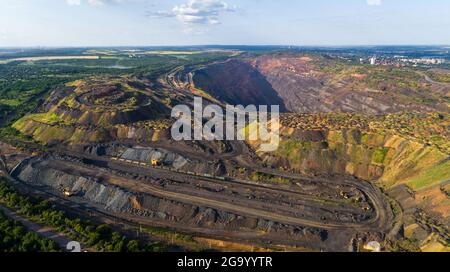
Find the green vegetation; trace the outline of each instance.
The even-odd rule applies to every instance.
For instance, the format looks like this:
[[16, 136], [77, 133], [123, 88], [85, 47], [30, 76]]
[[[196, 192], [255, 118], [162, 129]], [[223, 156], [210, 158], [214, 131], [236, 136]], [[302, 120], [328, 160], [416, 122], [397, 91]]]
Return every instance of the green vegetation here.
[[[449, 157], [450, 151], [448, 130], [449, 122], [449, 115], [445, 113], [410, 113], [390, 114], [382, 116], [365, 116], [357, 114], [343, 114], [339, 113], [321, 114], [289, 114], [281, 115], [282, 130], [281, 134], [282, 138], [278, 150], [270, 155], [280, 158], [276, 163], [288, 164], [293, 170], [303, 173], [334, 173], [351, 175], [366, 180], [377, 180], [388, 188], [400, 184], [405, 184], [415, 191], [425, 190], [450, 179], [450, 164]], [[312, 137], [316, 138], [312, 142], [307, 140]]]
[[442, 69], [443, 70], [436, 69], [434, 70], [430, 70], [425, 73], [432, 79], [432, 80], [443, 83], [450, 83], [450, 70], [446, 70]]
[[284, 157], [291, 159], [290, 160], [293, 164], [297, 164], [300, 160], [300, 158], [299, 153], [302, 148], [302, 143], [298, 141], [292, 140], [281, 141], [279, 148], [277, 150], [277, 155]]
[[387, 154], [388, 153], [390, 149], [388, 148], [377, 148], [374, 152], [373, 154], [372, 161], [377, 164], [384, 164]]
[[424, 170], [424, 171], [406, 183], [413, 189], [416, 190], [420, 190], [432, 185], [438, 184], [445, 181], [450, 180], [450, 161], [444, 161], [443, 163], [436, 165], [429, 169]]
[[42, 237], [35, 233], [27, 231], [25, 227], [19, 222], [8, 218], [1, 210], [0, 213], [0, 252], [54, 252], [59, 251], [58, 247], [53, 240]]
[[35, 121], [51, 125], [59, 122], [60, 121], [58, 115], [55, 113], [40, 113], [42, 114], [38, 114], [30, 115]]
[[[416, 104], [432, 106], [441, 103], [445, 101], [449, 102], [448, 96], [436, 92], [432, 92], [431, 86], [416, 70], [402, 67], [383, 65], [374, 66], [350, 61], [337, 58], [329, 58], [315, 55], [311, 64], [315, 70], [327, 77], [327, 84], [338, 86], [345, 82], [346, 89], [356, 92], [368, 89], [372, 91], [371, 96], [378, 96], [383, 95], [384, 97], [405, 105], [412, 104]], [[428, 74], [437, 81], [446, 82], [450, 78], [448, 73], [440, 73], [429, 71]]]
[[0, 126], [8, 125], [13, 121], [17, 119], [41, 105], [48, 93], [62, 82], [64, 81], [58, 78], [43, 77], [30, 75], [25, 74], [30, 71], [16, 71], [19, 75], [14, 74], [10, 74], [2, 70], [2, 65], [0, 65]]
[[417, 241], [404, 238], [401, 239], [396, 241], [389, 241], [388, 245], [387, 245], [389, 249], [393, 252], [419, 252], [421, 251], [419, 247], [415, 244], [417, 244]]
[[158, 237], [167, 241], [169, 241], [173, 244], [181, 246], [185, 248], [189, 248], [190, 251], [201, 251], [205, 250], [205, 247], [195, 240], [193, 236], [172, 231], [168, 229], [159, 227], [146, 227], [141, 230], [155, 237]]
[[285, 184], [290, 182], [290, 179], [272, 175], [270, 174], [260, 172], [254, 171], [256, 172], [252, 172], [249, 177], [252, 181], [259, 182], [267, 182], [283, 184], [284, 183]]
[[161, 244], [157, 242], [152, 242], [142, 243], [136, 240], [129, 239], [117, 232], [112, 230], [108, 225], [96, 225], [88, 221], [77, 218], [71, 217], [64, 212], [53, 208], [51, 203], [46, 200], [28, 197], [24, 196], [17, 192], [3, 180], [0, 180], [0, 202], [33, 221], [38, 222], [44, 225], [51, 226], [73, 238], [73, 239], [81, 242], [99, 251], [132, 252], [136, 252], [140, 251], [147, 252], [163, 251], [166, 248]]
[[399, 90], [402, 88], [407, 88], [416, 89], [420, 87], [419, 83], [421, 79], [420, 75], [417, 74], [413, 71], [401, 68], [381, 66], [370, 67], [366, 67], [368, 75], [365, 81], [372, 88], [384, 90], [394, 91]]
[[21, 132], [14, 128], [9, 126], [5, 126], [7, 127], [0, 128], [0, 139], [2, 139], [2, 141], [7, 142], [19, 148], [26, 148], [30, 150], [34, 150], [45, 151], [48, 149], [37, 142], [31, 137], [23, 134]]
[[[27, 113], [35, 111], [45, 100], [53, 90], [70, 82], [90, 77], [103, 75], [118, 76], [132, 75], [141, 78], [153, 80], [160, 74], [182, 65], [189, 65], [218, 60], [225, 58], [235, 53], [230, 51], [205, 52], [174, 52], [179, 50], [164, 51], [160, 50], [155, 55], [147, 50], [140, 50], [140, 53], [123, 50], [95, 50], [96, 52], [84, 49], [61, 49], [37, 50], [32, 49], [0, 56], [0, 128], [8, 127]], [[81, 56], [84, 55], [99, 55], [100, 59], [71, 59], [28, 61], [16, 61], [10, 62], [2, 60], [29, 57], [62, 56]], [[17, 141], [13, 141], [15, 136], [12, 132], [7, 135], [13, 144], [20, 143], [23, 139], [18, 135]], [[55, 116], [42, 116], [44, 121], [57, 122]], [[132, 98], [126, 103], [134, 104], [136, 98]], [[73, 101], [68, 100], [69, 107]]]
[[382, 145], [387, 134], [393, 134], [425, 144], [433, 146], [446, 153], [450, 153], [450, 139], [448, 133], [448, 127], [450, 124], [450, 115], [447, 113], [426, 113], [409, 112], [374, 116], [358, 114], [335, 113], [319, 114], [285, 114], [281, 115], [281, 122], [284, 127], [306, 130], [325, 130], [329, 131], [329, 138], [335, 142], [342, 142], [349, 139], [349, 134], [345, 135], [341, 130], [357, 130], [361, 132], [359, 139], [362, 144], [366, 145], [377, 146]]

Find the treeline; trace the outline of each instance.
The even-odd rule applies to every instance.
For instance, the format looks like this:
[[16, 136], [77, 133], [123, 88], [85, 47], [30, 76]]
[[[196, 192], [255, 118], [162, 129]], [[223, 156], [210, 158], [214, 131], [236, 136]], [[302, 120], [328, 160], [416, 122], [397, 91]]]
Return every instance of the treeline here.
[[142, 242], [130, 239], [113, 230], [107, 225], [96, 225], [91, 222], [69, 216], [64, 212], [53, 208], [50, 202], [36, 198], [27, 197], [18, 193], [9, 185], [4, 180], [0, 180], [0, 201], [6, 206], [29, 218], [34, 221], [45, 225], [54, 227], [59, 231], [66, 234], [73, 239], [99, 251], [118, 252], [154, 252], [165, 251], [166, 247], [158, 242]]
[[4, 104], [0, 104], [0, 120], [11, 113], [14, 109], [14, 108], [8, 105]]
[[8, 77], [0, 73], [0, 126], [5, 126], [29, 112], [32, 111], [42, 104], [48, 93], [60, 84], [64, 82], [61, 78], [51, 78], [40, 76], [28, 76], [24, 74]]
[[1, 210], [0, 213], [0, 252], [55, 252], [60, 251], [58, 247], [54, 241], [50, 239], [42, 237], [35, 233], [27, 231], [25, 227], [19, 222], [11, 219], [6, 216]]

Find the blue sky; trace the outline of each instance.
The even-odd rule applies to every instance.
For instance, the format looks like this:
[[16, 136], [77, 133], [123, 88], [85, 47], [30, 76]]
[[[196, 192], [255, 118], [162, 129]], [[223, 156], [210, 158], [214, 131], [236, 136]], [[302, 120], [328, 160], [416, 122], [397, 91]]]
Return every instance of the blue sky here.
[[32, 0], [0, 0], [0, 47], [17, 46], [87, 46], [156, 45], [242, 44], [327, 45], [437, 44], [450, 44], [450, 1], [445, 0], [275, 0]]

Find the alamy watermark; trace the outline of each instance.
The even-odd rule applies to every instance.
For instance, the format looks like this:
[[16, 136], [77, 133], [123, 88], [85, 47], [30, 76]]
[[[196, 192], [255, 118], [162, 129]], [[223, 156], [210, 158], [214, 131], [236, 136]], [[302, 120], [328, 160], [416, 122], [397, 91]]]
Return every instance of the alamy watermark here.
[[70, 241], [66, 246], [66, 250], [69, 252], [81, 252], [81, 244], [79, 242], [75, 241]]
[[279, 113], [279, 105], [271, 105], [270, 108], [266, 105], [254, 106], [256, 105], [249, 105], [245, 107], [241, 105], [234, 106], [228, 105], [225, 108], [225, 113], [221, 106], [212, 104], [203, 108], [203, 99], [200, 97], [195, 97], [193, 110], [187, 105], [178, 105], [173, 108], [171, 116], [178, 120], [172, 125], [171, 132], [172, 138], [177, 141], [186, 140], [205, 140], [209, 141], [222, 140], [226, 140], [231, 141], [236, 140], [245, 141], [243, 140], [257, 141], [260, 147], [260, 151], [267, 152], [272, 152], [277, 150], [279, 146], [280, 138], [279, 132], [280, 128]]

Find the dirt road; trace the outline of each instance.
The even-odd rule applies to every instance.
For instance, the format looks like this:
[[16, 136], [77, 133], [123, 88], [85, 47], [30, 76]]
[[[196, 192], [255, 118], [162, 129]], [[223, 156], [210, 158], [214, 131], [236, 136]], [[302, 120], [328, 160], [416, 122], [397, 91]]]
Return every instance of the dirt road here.
[[432, 84], [438, 85], [444, 87], [450, 87], [450, 83], [439, 82], [434, 80], [429, 76], [423, 72], [417, 71], [416, 72], [417, 74], [423, 77], [424, 77], [424, 79], [428, 82]]
[[[96, 176], [101, 178], [111, 184], [139, 193], [145, 193], [186, 203], [190, 203], [205, 206], [258, 218], [263, 218], [281, 223], [314, 227], [325, 229], [340, 229], [344, 228], [351, 229], [369, 230], [373, 228], [377, 229], [381, 226], [385, 226], [386, 217], [383, 211], [382, 201], [378, 199], [378, 195], [372, 192], [366, 192], [372, 200], [376, 211], [376, 216], [370, 220], [358, 223], [338, 222], [324, 222], [291, 216], [284, 214], [279, 210], [275, 212], [260, 205], [259, 200], [255, 199], [247, 203], [231, 202], [229, 200], [217, 198], [212, 195], [201, 196], [190, 194], [180, 191], [170, 191], [167, 187], [163, 189], [146, 182], [125, 178], [121, 178], [116, 176], [112, 177], [105, 171], [99, 171], [99, 169], [91, 169], [84, 167], [77, 166], [77, 172], [86, 176]], [[103, 162], [108, 164], [109, 169], [127, 170], [129, 171], [136, 170], [136, 173], [152, 175], [159, 172], [180, 176], [181, 179], [188, 180], [188, 175], [161, 169], [151, 169], [134, 165], [131, 169], [128, 164], [115, 161], [103, 160]], [[75, 169], [72, 163], [67, 164], [65, 161], [52, 162], [54, 166], [59, 166], [61, 170], [68, 171], [72, 171]], [[253, 185], [255, 190], [277, 191], [281, 195], [283, 190], [277, 190], [273, 188], [267, 188]], [[224, 182], [219, 180], [203, 179], [207, 182], [216, 184]], [[316, 206], [319, 209], [326, 209], [320, 205], [310, 201], [312, 206]], [[243, 186], [248, 187], [252, 185], [248, 184], [241, 184], [235, 182], [236, 186]], [[229, 187], [231, 185], [230, 181], [227, 181]], [[364, 191], [373, 189], [364, 188]], [[299, 199], [305, 196], [298, 195]], [[362, 185], [355, 184], [358, 188]], [[202, 179], [198, 176], [196, 180]], [[96, 159], [103, 159], [97, 157]]]

